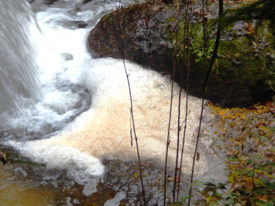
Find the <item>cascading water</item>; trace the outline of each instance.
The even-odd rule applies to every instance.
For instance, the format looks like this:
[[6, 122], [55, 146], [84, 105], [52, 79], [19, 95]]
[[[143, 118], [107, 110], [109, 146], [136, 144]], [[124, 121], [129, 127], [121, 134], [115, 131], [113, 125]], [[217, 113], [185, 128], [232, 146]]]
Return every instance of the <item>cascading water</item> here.
[[[42, 8], [43, 12], [37, 13], [36, 18], [41, 27], [39, 29], [30, 6], [25, 0], [19, 0], [13, 1], [9, 0], [4, 2], [0, 13], [4, 15], [1, 19], [1, 24], [3, 32], [3, 37], [0, 41], [3, 46], [0, 50], [1, 54], [1, 86], [0, 90], [1, 94], [0, 127], [2, 137], [13, 138], [23, 141], [31, 139], [39, 139], [44, 138], [61, 129], [76, 116], [88, 108], [90, 103], [90, 96], [85, 88], [81, 85], [80, 76], [80, 69], [88, 55], [85, 51], [84, 40], [84, 32], [72, 32], [71, 30], [59, 27], [51, 18], [55, 15], [53, 11], [44, 11], [48, 7], [41, 1], [35, 1], [34, 3], [38, 11]], [[80, 39], [74, 43], [83, 45], [76, 48], [76, 46], [69, 48], [66, 44], [70, 37]], [[61, 12], [61, 16], [67, 21], [71, 18], [65, 15]], [[7, 107], [12, 108], [10, 111], [6, 109]], [[74, 2], [63, 1], [72, 4]], [[64, 31], [67, 38], [64, 38]], [[11, 20], [7, 17], [10, 16]]]
[[41, 98], [41, 94], [40, 83], [38, 77], [39, 67], [38, 69], [37, 57], [38, 53], [35, 47], [39, 44], [39, 33], [33, 14], [30, 9], [30, 5], [24, 0], [0, 0], [0, 16], [1, 20], [0, 27], [0, 43], [1, 47], [0, 52], [0, 95], [1, 99], [0, 104], [0, 112], [7, 111], [7, 109], [12, 109], [21, 108], [25, 99], [30, 99], [37, 100]]
[[[24, 0], [0, 0], [4, 6], [1, 10], [0, 15], [7, 15], [15, 21], [5, 22], [1, 16], [1, 27], [6, 33], [0, 33], [6, 40], [0, 39], [0, 43], [6, 45], [0, 49], [5, 56], [9, 51], [9, 58], [0, 57], [1, 63], [1, 99], [3, 103], [0, 112], [4, 113], [4, 105], [18, 105], [25, 102], [27, 105], [20, 109], [20, 115], [12, 116], [5, 114], [0, 115], [1, 127], [0, 125], [1, 144], [11, 147], [19, 151], [24, 156], [34, 161], [46, 164], [48, 169], [59, 168], [67, 171], [67, 176], [79, 183], [85, 185], [83, 193], [87, 195], [92, 193], [97, 184], [94, 177], [100, 175], [104, 172], [104, 168], [98, 158], [132, 160], [136, 158], [136, 149], [130, 145], [129, 125], [130, 125], [128, 88], [122, 61], [109, 58], [91, 59], [85, 45], [87, 35], [103, 15], [115, 9], [113, 0], [101, 2], [95, 0], [85, 4], [80, 0], [60, 0], [49, 6], [45, 5], [43, 0], [37, 0], [32, 3], [33, 9], [36, 13], [36, 19], [45, 38], [36, 39], [40, 34], [28, 5]], [[157, 73], [143, 68], [126, 60], [126, 64], [129, 74], [133, 96], [134, 114], [142, 159], [150, 158], [163, 165], [166, 143], [171, 86], [171, 81]], [[189, 174], [194, 150], [195, 133], [198, 126], [201, 100], [190, 96], [189, 108], [190, 110], [184, 160], [184, 173]], [[221, 162], [217, 158], [210, 155], [206, 151], [211, 141], [205, 137], [202, 141], [200, 149], [200, 159], [197, 163], [196, 177], [203, 177], [204, 173]], [[177, 107], [179, 88], [175, 85], [174, 92], [174, 106], [172, 116], [171, 137], [169, 157], [170, 165], [174, 165], [174, 160], [176, 147]], [[217, 172], [211, 172], [205, 179], [223, 177], [218, 169]], [[7, 27], [21, 30], [11, 35]], [[87, 28], [78, 28], [78, 23], [86, 23]], [[137, 1], [121, 1], [126, 6]], [[181, 101], [185, 103], [185, 97], [183, 93]], [[8, 76], [2, 78], [2, 73]], [[206, 117], [203, 124], [207, 123]], [[16, 68], [15, 72], [10, 68]], [[126, 191], [122, 191], [124, 197]], [[28, 104], [35, 101], [35, 104]]]

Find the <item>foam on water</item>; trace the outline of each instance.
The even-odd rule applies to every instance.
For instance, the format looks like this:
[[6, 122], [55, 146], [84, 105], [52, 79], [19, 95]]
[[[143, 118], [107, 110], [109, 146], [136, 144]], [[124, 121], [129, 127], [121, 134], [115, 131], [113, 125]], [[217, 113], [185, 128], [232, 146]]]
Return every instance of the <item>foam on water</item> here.
[[101, 175], [104, 171], [104, 167], [98, 159], [83, 153], [78, 150], [74, 148], [69, 147], [60, 145], [58, 146], [52, 146], [44, 145], [37, 141], [35, 146], [30, 142], [10, 142], [14, 148], [19, 150], [24, 156], [33, 160], [37, 162], [46, 164], [48, 169], [58, 169], [67, 170], [67, 177], [74, 179], [77, 183], [82, 184], [89, 182], [92, 178], [92, 176], [96, 176]]
[[[43, 97], [40, 102], [21, 111], [21, 116], [11, 117], [1, 116], [0, 122], [5, 122], [5, 130], [6, 138], [4, 143], [20, 151], [25, 156], [35, 161], [46, 164], [48, 168], [59, 168], [68, 170], [68, 176], [82, 184], [89, 182], [89, 178], [94, 175], [101, 175], [104, 169], [99, 160], [103, 158], [119, 158], [125, 160], [136, 159], [136, 146], [131, 147], [130, 130], [130, 105], [127, 81], [122, 61], [109, 58], [105, 58], [92, 60], [87, 51], [85, 40], [89, 31], [104, 14], [114, 10], [114, 1], [98, 4], [96, 0], [84, 5], [81, 1], [65, 0], [59, 0], [52, 6], [44, 6], [41, 0], [36, 0], [33, 5], [42, 32], [46, 38], [44, 43], [47, 47], [42, 49], [39, 58], [41, 69], [40, 73]], [[171, 80], [155, 72], [141, 67], [133, 63], [126, 61], [132, 90], [135, 122], [140, 149], [141, 157], [154, 159], [158, 162], [164, 164], [171, 90]], [[190, 112], [185, 147], [184, 165], [186, 174], [190, 173], [192, 158], [196, 136], [196, 132], [201, 106], [201, 100], [190, 96], [189, 105]], [[206, 149], [212, 141], [206, 138], [201, 138], [200, 159], [197, 163], [196, 175], [201, 178], [207, 170], [221, 163], [216, 157], [207, 154]], [[180, 89], [175, 85], [171, 129], [171, 136], [169, 156], [170, 165], [174, 165], [176, 147], [177, 119], [177, 110], [178, 98]], [[73, 22], [89, 20], [89, 28], [76, 29]], [[223, 177], [218, 169], [216, 173], [212, 172], [207, 178], [214, 177]], [[180, 122], [183, 122], [185, 111], [182, 105]], [[181, 101], [185, 103], [185, 93], [182, 93]], [[133, 1], [121, 1], [125, 4], [135, 3]], [[204, 126], [208, 119], [204, 119]]]
[[[31, 64], [37, 63], [40, 69], [35, 78], [34, 76], [34, 82], [40, 80], [41, 84], [40, 97], [39, 103], [33, 98], [26, 98], [21, 101], [27, 106], [21, 108], [14, 116], [4, 112], [0, 115], [1, 127], [2, 144], [9, 145], [21, 152], [21, 154], [35, 161], [46, 164], [48, 168], [55, 168], [66, 169], [68, 172], [68, 176], [74, 179], [81, 184], [92, 182], [90, 175], [101, 175], [103, 172], [103, 167], [97, 158], [90, 156], [86, 153], [67, 145], [50, 146], [40, 141], [27, 141], [34, 139], [43, 139], [57, 133], [80, 113], [87, 109], [91, 101], [91, 97], [84, 86], [81, 74], [82, 69], [91, 57], [87, 51], [85, 42], [87, 34], [90, 30], [103, 15], [115, 9], [115, 3], [111, 1], [101, 4], [94, 1], [84, 5], [82, 1], [66, 0], [60, 0], [52, 6], [45, 5], [43, 0], [37, 0], [32, 3], [33, 9], [36, 13], [36, 19], [40, 28], [38, 29], [35, 21], [31, 17], [32, 13], [25, 1], [16, 0], [18, 1], [8, 1], [8, 3], [15, 4], [5, 10], [14, 17], [14, 13], [19, 13], [22, 20], [14, 23], [13, 27], [20, 27], [22, 22], [23, 28], [27, 31], [22, 35], [14, 36], [12, 40], [23, 39], [28, 35], [27, 41], [33, 41], [27, 45], [17, 42], [21, 46], [27, 50], [36, 59], [34, 63], [29, 56], [23, 56], [24, 59]], [[85, 29], [77, 29], [73, 26], [74, 22], [83, 21], [89, 21], [89, 26]], [[17, 10], [17, 3], [20, 8], [21, 4], [24, 9], [21, 13], [13, 10]], [[134, 2], [125, 0], [124, 4], [130, 4]], [[35, 43], [35, 37], [38, 37], [38, 43]], [[27, 20], [23, 17], [26, 13]], [[0, 2], [6, 5], [6, 1]], [[8, 61], [7, 64], [12, 63], [12, 61]], [[7, 50], [12, 49], [7, 46]]]
[[[125, 75], [122, 61], [110, 58], [102, 58], [88, 61], [82, 73], [83, 82], [90, 91], [92, 98], [91, 108], [79, 116], [71, 123], [59, 134], [50, 138], [38, 141], [30, 141], [25, 145], [21, 145], [23, 154], [26, 151], [30, 151], [40, 145], [51, 147], [55, 145], [70, 147], [77, 149], [84, 152], [89, 155], [100, 158], [131, 160], [136, 158], [136, 151], [135, 146], [131, 147], [130, 130], [129, 96], [127, 82]], [[167, 132], [170, 100], [171, 84], [170, 80], [153, 71], [144, 69], [133, 63], [126, 61], [126, 64], [131, 84], [131, 88], [133, 97], [134, 113], [137, 135], [139, 143], [141, 157], [153, 159], [159, 163], [163, 163], [165, 159], [166, 140]], [[190, 110], [185, 144], [184, 165], [184, 173], [190, 175], [196, 137], [196, 132], [198, 125], [201, 106], [201, 99], [193, 97], [189, 97], [189, 110]], [[213, 155], [208, 153], [207, 149], [211, 141], [208, 137], [202, 137], [199, 150], [201, 158], [197, 163], [196, 176], [202, 178], [207, 171], [221, 163], [218, 158]], [[179, 88], [175, 86], [170, 136], [171, 136], [170, 142], [169, 161], [170, 165], [174, 165], [176, 148], [177, 124], [177, 117], [178, 113], [177, 109]], [[221, 170], [217, 170], [217, 173], [212, 172], [204, 179], [222, 177]], [[185, 110], [182, 106], [181, 113], [181, 123], [183, 120]], [[185, 94], [182, 93], [181, 101], [185, 103]], [[204, 119], [203, 124], [206, 125], [207, 119]], [[31, 158], [39, 158], [35, 156]]]
[[[116, 5], [111, 1], [100, 3], [94, 1], [84, 5], [82, 1], [66, 0], [61, 0], [57, 2], [52, 6], [46, 6], [43, 0], [36, 0], [31, 4], [36, 12], [37, 10], [36, 18], [43, 36], [38, 32], [32, 32], [34, 36], [38, 35], [40, 44], [34, 44], [37, 50], [37, 55], [33, 54], [37, 60], [40, 69], [38, 74], [41, 84], [41, 88], [40, 92], [42, 95], [39, 102], [32, 98], [26, 98], [20, 101], [22, 105], [28, 105], [17, 112], [16, 115], [4, 114], [0, 116], [2, 131], [6, 131], [5, 136], [12, 138], [19, 135], [21, 140], [45, 138], [62, 129], [67, 123], [71, 121], [80, 113], [87, 109], [90, 103], [90, 96], [87, 92], [86, 88], [82, 86], [81, 72], [85, 62], [91, 58], [86, 48], [86, 36], [90, 30], [103, 15], [114, 10]], [[85, 29], [77, 29], [73, 26], [76, 21], [89, 21], [89, 26]], [[35, 26], [27, 24], [26, 27], [30, 27], [34, 30]], [[126, 5], [134, 2], [129, 1], [125, 1]], [[14, 38], [20, 39], [22, 36], [15, 36]], [[30, 57], [24, 57], [26, 60]]]

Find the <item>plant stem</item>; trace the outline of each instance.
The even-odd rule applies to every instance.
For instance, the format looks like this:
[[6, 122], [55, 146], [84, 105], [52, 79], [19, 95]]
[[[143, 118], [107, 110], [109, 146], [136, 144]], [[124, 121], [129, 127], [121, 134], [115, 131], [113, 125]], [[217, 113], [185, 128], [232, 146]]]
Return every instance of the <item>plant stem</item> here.
[[[121, 52], [124, 68], [127, 81], [129, 94], [130, 102], [130, 112], [132, 123], [132, 127], [134, 135], [136, 146], [138, 159], [140, 176], [142, 190], [144, 206], [146, 206], [145, 191], [143, 182], [143, 178], [142, 173], [140, 156], [138, 144], [138, 139], [136, 133], [134, 116], [132, 98], [131, 87], [129, 77], [126, 66], [125, 61], [124, 55], [124, 51], [122, 45], [122, 40], [121, 42], [122, 37], [122, 33], [120, 25], [119, 16], [119, 6], [116, 9], [117, 15], [117, 19], [119, 30], [119, 39], [120, 37], [119, 46], [118, 44], [120, 53]], [[132, 134], [132, 130], [130, 130], [130, 136]], [[119, 1], [119, 5], [122, 5], [121, 4], [121, 1]], [[132, 137], [131, 139], [131, 145], [132, 143]]]

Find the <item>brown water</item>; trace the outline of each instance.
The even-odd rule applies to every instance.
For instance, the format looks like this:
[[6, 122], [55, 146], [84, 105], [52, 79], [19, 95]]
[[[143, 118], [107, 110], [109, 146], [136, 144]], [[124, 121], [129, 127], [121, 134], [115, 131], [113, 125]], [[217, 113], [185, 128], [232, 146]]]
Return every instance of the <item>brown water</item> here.
[[[0, 166], [0, 190], [1, 194], [0, 199], [0, 206], [32, 206], [53, 205], [57, 206], [72, 205], [78, 205], [85, 206], [98, 205], [100, 206], [107, 202], [110, 205], [117, 205], [117, 201], [121, 205], [142, 205], [141, 184], [138, 175], [139, 168], [137, 162], [131, 161], [124, 162], [119, 160], [103, 160], [103, 164], [107, 167], [103, 176], [99, 177], [94, 177], [97, 182], [95, 188], [89, 188], [94, 192], [88, 196], [83, 194], [85, 187], [65, 177], [63, 172], [56, 180], [51, 180], [43, 181], [43, 176], [47, 176], [50, 174], [55, 175], [59, 171], [50, 171], [42, 167], [37, 170], [37, 166], [30, 166], [22, 164], [9, 164]], [[144, 175], [144, 179], [146, 194], [146, 201], [150, 204], [154, 204], [161, 205], [163, 201], [163, 183], [164, 181], [163, 168], [151, 161], [142, 162], [142, 171]], [[172, 198], [172, 189], [173, 181], [169, 181], [167, 186], [168, 190], [167, 195], [168, 200]], [[173, 176], [173, 170], [168, 170], [168, 176]], [[182, 181], [182, 188], [185, 187]]]
[[23, 181], [22, 178], [18, 177], [14, 175], [14, 167], [11, 165], [5, 165], [7, 166], [0, 165], [0, 206], [36, 206], [53, 205], [57, 195], [52, 192], [49, 188], [45, 187], [37, 186], [31, 181]]
[[[94, 192], [89, 195], [84, 195], [85, 186], [78, 184], [66, 177], [66, 171], [50, 170], [43, 167], [25, 164], [14, 164], [0, 165], [0, 206], [38, 206], [47, 205], [62, 206], [66, 205], [97, 206], [101, 206], [107, 203], [114, 205], [118, 202], [120, 206], [127, 205], [142, 205], [143, 200], [141, 192], [141, 187], [139, 175], [139, 168], [137, 162], [133, 161], [109, 160], [103, 160], [102, 164], [106, 167], [103, 175], [99, 177], [94, 177], [96, 184], [93, 188], [88, 188]], [[144, 183], [146, 194], [146, 200], [149, 205], [162, 205], [163, 201], [163, 193], [164, 175], [163, 166], [156, 163], [157, 162], [147, 160], [142, 162], [142, 170]], [[167, 195], [167, 200], [171, 202], [172, 198], [173, 181], [171, 178], [174, 173], [173, 169], [168, 170]], [[181, 188], [186, 190], [181, 190], [180, 198], [184, 195], [188, 188], [188, 176], [183, 176], [180, 182]], [[45, 178], [50, 176], [57, 177], [53, 179]]]

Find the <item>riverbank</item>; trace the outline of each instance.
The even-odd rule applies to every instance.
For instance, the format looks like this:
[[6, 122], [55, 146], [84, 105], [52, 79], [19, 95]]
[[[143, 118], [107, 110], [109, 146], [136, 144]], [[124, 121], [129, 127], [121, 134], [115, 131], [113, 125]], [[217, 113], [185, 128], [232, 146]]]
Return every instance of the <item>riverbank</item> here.
[[[224, 193], [220, 192], [228, 198], [227, 202], [243, 204], [251, 204], [262, 205], [260, 204], [270, 205], [274, 205], [275, 189], [275, 104], [271, 102], [268, 102], [264, 105], [255, 105], [250, 108], [222, 108], [209, 103], [208, 106], [213, 116], [212, 122], [212, 126], [216, 128], [213, 138], [213, 145], [210, 147], [215, 151], [221, 150], [226, 152], [226, 156], [224, 159], [229, 174], [228, 176], [228, 180], [224, 185], [231, 189]], [[220, 202], [219, 195], [213, 193], [212, 197], [205, 195], [205, 198], [210, 198], [209, 200], [213, 202]]]

